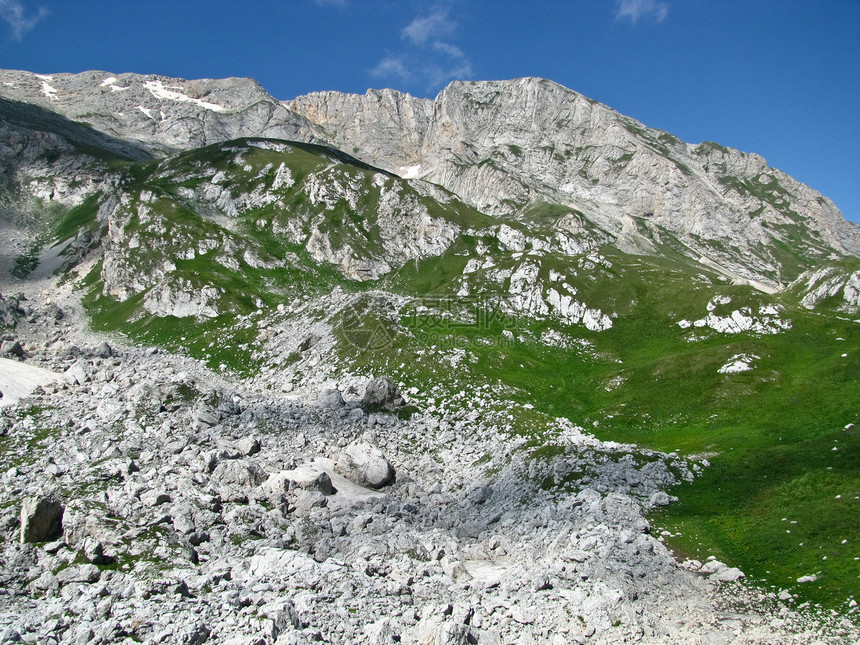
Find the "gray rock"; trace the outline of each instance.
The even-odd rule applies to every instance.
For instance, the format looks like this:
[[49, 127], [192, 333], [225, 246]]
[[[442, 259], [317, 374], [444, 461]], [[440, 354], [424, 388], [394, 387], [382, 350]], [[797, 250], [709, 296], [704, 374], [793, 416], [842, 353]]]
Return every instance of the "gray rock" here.
[[18, 340], [9, 340], [0, 342], [0, 355], [8, 355], [23, 358], [26, 353], [23, 347]]
[[338, 409], [344, 407], [344, 401], [341, 392], [337, 389], [327, 389], [321, 391], [318, 396], [317, 405], [320, 407], [328, 409]]
[[740, 569], [732, 567], [723, 567], [708, 577], [710, 579], [719, 582], [733, 582], [745, 577], [745, 574]]
[[53, 540], [61, 536], [63, 532], [62, 519], [63, 521], [64, 508], [58, 497], [54, 495], [45, 495], [26, 499], [22, 505], [20, 539], [22, 543], [43, 542]]
[[397, 635], [391, 624], [390, 618], [383, 618], [365, 627], [364, 630], [367, 640], [368, 645], [390, 645], [400, 640], [394, 640]]
[[364, 442], [354, 442], [345, 447], [335, 465], [343, 475], [361, 485], [377, 489], [394, 482], [396, 473], [391, 464], [378, 449]]
[[65, 371], [63, 377], [67, 383], [72, 384], [82, 385], [89, 380], [89, 376], [88, 372], [89, 368], [89, 363], [83, 358], [79, 359], [68, 368]]
[[172, 499], [168, 492], [161, 490], [150, 490], [141, 494], [140, 497], [141, 502], [148, 506], [153, 507], [168, 503], [170, 503]]
[[90, 537], [86, 537], [83, 542], [81, 551], [85, 559], [90, 563], [96, 565], [101, 565], [108, 564], [111, 560], [104, 554], [104, 545], [100, 542]]
[[70, 566], [60, 571], [55, 575], [61, 585], [72, 583], [93, 583], [98, 581], [101, 576], [101, 572], [95, 564], [81, 564]]
[[283, 632], [291, 628], [300, 630], [303, 626], [300, 618], [293, 603], [289, 601], [284, 601], [274, 613], [273, 619], [279, 632]]
[[242, 459], [221, 461], [215, 468], [211, 476], [213, 480], [223, 484], [232, 485], [249, 488], [257, 486], [267, 479], [268, 473], [255, 463]]
[[649, 498], [649, 502], [651, 506], [665, 506], [670, 504], [671, 500], [670, 496], [666, 492], [662, 491], [657, 491], [652, 494]]
[[216, 411], [206, 408], [202, 408], [195, 411], [193, 416], [196, 427], [201, 428], [211, 427], [217, 425], [220, 421], [220, 417]]
[[107, 342], [103, 342], [96, 346], [93, 351], [93, 355], [99, 358], [109, 358], [113, 355], [113, 351], [111, 346]]
[[400, 393], [397, 385], [389, 379], [384, 377], [380, 377], [369, 381], [366, 386], [365, 394], [362, 400], [362, 404], [368, 407], [377, 407], [392, 410], [405, 405], [405, 399]]
[[238, 440], [235, 444], [235, 448], [245, 456], [251, 456], [260, 452], [261, 448], [259, 440], [254, 437], [248, 436]]

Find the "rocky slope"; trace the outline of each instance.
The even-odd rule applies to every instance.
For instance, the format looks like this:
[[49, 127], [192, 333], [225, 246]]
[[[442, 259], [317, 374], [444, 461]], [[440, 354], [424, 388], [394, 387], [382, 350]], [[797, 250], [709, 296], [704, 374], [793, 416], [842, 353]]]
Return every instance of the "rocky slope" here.
[[819, 262], [860, 254], [860, 234], [856, 225], [846, 222], [830, 200], [767, 164], [763, 158], [710, 143], [688, 145], [668, 133], [651, 129], [575, 92], [543, 79], [527, 78], [508, 81], [451, 83], [433, 102], [385, 89], [356, 96], [324, 91], [279, 103], [252, 79], [194, 80], [99, 72], [47, 75], [0, 71], [0, 95], [7, 101], [47, 110], [114, 140], [113, 147], [138, 146], [126, 154], [163, 153], [244, 137], [261, 137], [312, 142], [327, 142], [374, 165], [407, 178], [420, 178], [441, 185], [480, 211], [526, 221], [529, 209], [546, 202], [574, 208], [621, 249], [638, 253], [660, 253], [669, 247], [736, 280], [777, 291]]
[[[670, 502], [664, 489], [702, 467], [680, 457], [597, 440], [560, 419], [555, 430], [566, 450], [546, 462], [530, 461], [510, 435], [510, 403], [489, 390], [470, 398], [477, 413], [462, 417], [454, 400], [404, 421], [390, 411], [405, 403], [394, 385], [383, 381], [343, 383], [342, 389], [310, 388], [289, 397], [253, 389], [205, 369], [195, 361], [156, 350], [108, 344], [82, 331], [77, 311], [57, 292], [64, 308], [40, 299], [7, 301], [23, 368], [53, 371], [54, 378], [0, 411], [3, 463], [0, 618], [3, 642], [348, 643], [448, 643], [785, 642], [840, 642], [851, 637], [851, 624], [811, 610], [790, 610], [792, 597], [736, 586], [744, 574], [717, 561], [676, 563], [642, 513]], [[572, 491], [555, 491], [540, 482], [566, 480], [572, 471], [588, 485]]]
[[[776, 288], [797, 276], [794, 262], [809, 263], [860, 252], [860, 230], [844, 220], [835, 205], [818, 193], [768, 165], [763, 158], [710, 143], [690, 145], [665, 132], [653, 130], [579, 94], [544, 79], [526, 78], [512, 81], [451, 83], [433, 102], [386, 90], [354, 96], [329, 91], [300, 97], [284, 104], [320, 127], [319, 133], [332, 133], [333, 143], [396, 173], [439, 183], [482, 211], [518, 218], [534, 203], [546, 202], [573, 207], [614, 238], [620, 249], [652, 254], [659, 245], [680, 241], [686, 255], [730, 274]], [[781, 245], [792, 246], [789, 258], [781, 254]]]

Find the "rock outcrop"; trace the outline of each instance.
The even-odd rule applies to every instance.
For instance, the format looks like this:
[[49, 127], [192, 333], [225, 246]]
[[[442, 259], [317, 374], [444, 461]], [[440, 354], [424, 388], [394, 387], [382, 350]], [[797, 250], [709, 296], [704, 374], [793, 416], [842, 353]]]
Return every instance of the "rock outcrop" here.
[[832, 201], [770, 166], [759, 155], [743, 153], [711, 143], [688, 145], [670, 134], [647, 127], [573, 91], [544, 79], [526, 78], [510, 81], [454, 82], [431, 101], [393, 92], [372, 90], [361, 96], [326, 91], [296, 98], [284, 104], [331, 134], [333, 143], [388, 170], [440, 184], [480, 211], [521, 218], [530, 207], [544, 202], [571, 206], [612, 237], [620, 248], [638, 253], [655, 251], [656, 246], [680, 241], [687, 256], [720, 268], [725, 274], [775, 288], [796, 277], [767, 248], [773, 243], [786, 241], [785, 232], [804, 226], [808, 231], [806, 252], [811, 263], [834, 254], [860, 254], [860, 228], [844, 220]]

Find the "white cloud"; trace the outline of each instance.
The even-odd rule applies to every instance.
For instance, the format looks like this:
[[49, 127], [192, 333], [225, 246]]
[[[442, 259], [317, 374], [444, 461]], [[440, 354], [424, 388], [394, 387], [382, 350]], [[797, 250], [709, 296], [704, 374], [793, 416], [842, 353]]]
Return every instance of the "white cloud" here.
[[419, 87], [423, 91], [431, 92], [436, 91], [452, 80], [473, 78], [473, 72], [471, 63], [461, 48], [449, 41], [457, 29], [457, 22], [450, 17], [448, 8], [436, 7], [428, 13], [415, 17], [400, 33], [402, 40], [406, 42], [404, 50], [387, 55], [370, 72], [372, 76], [407, 85]]
[[412, 76], [405, 64], [403, 57], [386, 56], [370, 71], [371, 75], [381, 78], [396, 78], [402, 81], [408, 81]]
[[660, 0], [618, 0], [616, 14], [616, 19], [622, 19], [629, 18], [632, 24], [636, 24], [641, 18], [652, 18], [655, 22], [659, 23], [667, 18], [669, 7], [667, 3]]
[[423, 71], [425, 77], [428, 83], [428, 89], [438, 88], [447, 84], [452, 81], [472, 78], [473, 72], [470, 62], [464, 59], [461, 64], [452, 67], [444, 68], [434, 65], [427, 66]]
[[456, 23], [450, 20], [447, 9], [439, 8], [435, 8], [428, 15], [416, 18], [402, 30], [402, 36], [406, 39], [417, 45], [423, 45], [432, 39], [438, 39], [446, 37], [452, 34], [456, 27]]
[[463, 51], [458, 47], [449, 43], [439, 41], [435, 41], [431, 44], [433, 49], [450, 57], [451, 58], [465, 58]]
[[48, 11], [44, 8], [40, 8], [34, 15], [27, 16], [26, 11], [20, 0], [0, 0], [0, 17], [12, 27], [12, 40], [20, 41], [25, 33], [32, 29], [38, 22], [48, 15]]

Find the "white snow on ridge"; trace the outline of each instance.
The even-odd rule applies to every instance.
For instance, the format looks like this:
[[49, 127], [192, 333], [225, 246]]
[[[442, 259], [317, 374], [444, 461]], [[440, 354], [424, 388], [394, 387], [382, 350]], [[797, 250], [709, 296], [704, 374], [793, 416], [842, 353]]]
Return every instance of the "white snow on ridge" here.
[[41, 90], [44, 95], [50, 100], [56, 100], [56, 96], [57, 90], [50, 85], [47, 81], [43, 81]]
[[414, 179], [420, 176], [421, 170], [420, 164], [406, 167], [402, 167], [398, 169], [398, 174], [401, 178], [406, 179]]
[[53, 80], [53, 76], [51, 75], [34, 74], [34, 76], [44, 81], [51, 81]]
[[149, 118], [154, 120], [151, 110], [148, 109], [140, 105], [139, 105], [135, 108], [139, 110]]
[[130, 87], [123, 87], [116, 84], [118, 80], [115, 76], [111, 76], [106, 78], [100, 83], [99, 87], [109, 87], [112, 92], [117, 92], [126, 91], [130, 89]]
[[227, 109], [217, 104], [190, 97], [176, 90], [178, 88], [167, 88], [158, 80], [146, 81], [144, 85], [156, 99], [169, 100], [194, 104], [205, 109], [216, 112], [223, 112]]

